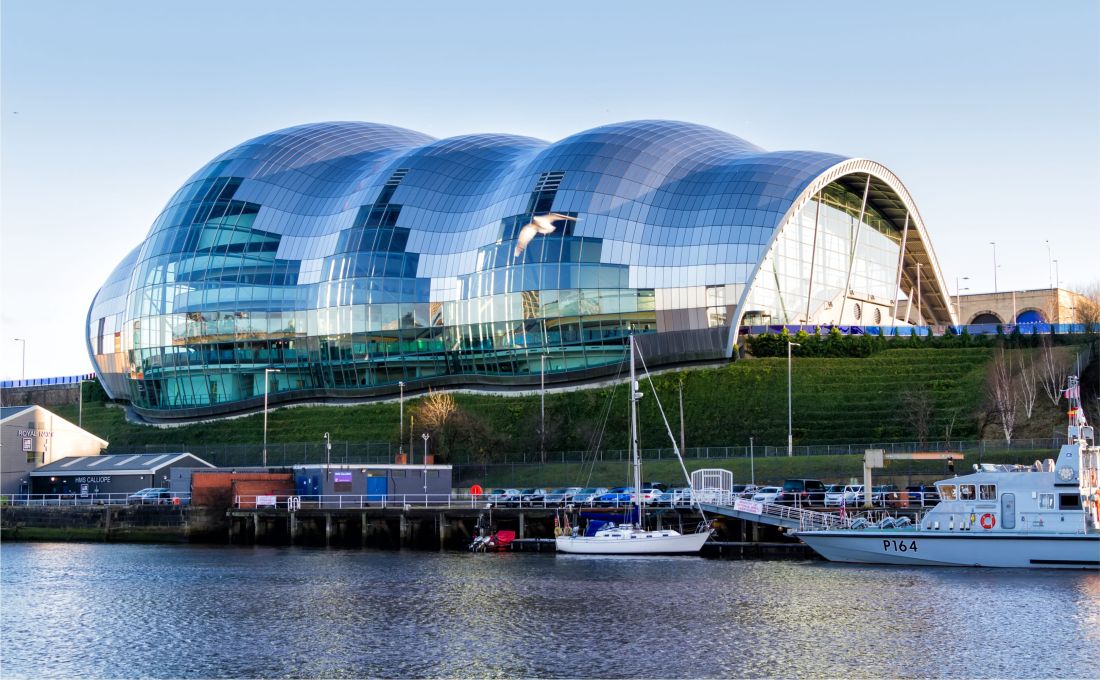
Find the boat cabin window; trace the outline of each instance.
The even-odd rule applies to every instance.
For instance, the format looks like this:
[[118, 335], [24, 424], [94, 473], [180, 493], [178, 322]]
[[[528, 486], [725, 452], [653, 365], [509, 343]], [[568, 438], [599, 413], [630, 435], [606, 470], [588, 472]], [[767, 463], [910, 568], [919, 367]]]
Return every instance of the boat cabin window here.
[[997, 499], [996, 485], [988, 484], [979, 485], [979, 500], [987, 501], [993, 501]]
[[1046, 493], [1041, 493], [1039, 496], [1039, 508], [1043, 510], [1049, 510], [1054, 508], [1054, 494]]
[[959, 486], [959, 492], [960, 500], [965, 501], [973, 501], [976, 497], [976, 492], [975, 485], [971, 484], [963, 484]]
[[1059, 494], [1059, 510], [1078, 510], [1081, 508], [1080, 499], [1080, 495], [1076, 493], [1066, 494]]
[[941, 485], [939, 488], [941, 499], [945, 501], [953, 501], [957, 499], [956, 489], [956, 485]]

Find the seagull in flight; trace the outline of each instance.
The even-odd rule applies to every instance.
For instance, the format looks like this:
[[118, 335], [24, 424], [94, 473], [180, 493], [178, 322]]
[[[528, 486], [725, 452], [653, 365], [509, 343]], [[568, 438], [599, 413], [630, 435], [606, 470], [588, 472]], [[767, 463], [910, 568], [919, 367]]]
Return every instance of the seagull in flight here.
[[538, 234], [549, 234], [555, 231], [556, 228], [553, 223], [557, 221], [566, 220], [575, 221], [577, 218], [555, 213], [550, 213], [545, 215], [532, 216], [532, 221], [521, 228], [518, 235], [517, 242], [514, 252], [514, 256], [517, 257], [522, 253], [533, 238]]

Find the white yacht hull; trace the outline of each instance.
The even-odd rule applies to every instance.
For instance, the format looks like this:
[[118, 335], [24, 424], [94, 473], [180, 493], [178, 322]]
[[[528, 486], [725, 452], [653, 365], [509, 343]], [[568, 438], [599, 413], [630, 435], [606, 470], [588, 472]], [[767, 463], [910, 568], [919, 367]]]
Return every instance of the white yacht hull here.
[[901, 565], [1002, 567], [1022, 568], [1100, 569], [1100, 534], [1058, 534], [997, 532], [993, 533], [937, 533], [914, 530], [868, 530], [834, 530], [799, 532], [794, 534], [828, 560], [840, 562]]
[[617, 537], [611, 536], [562, 536], [556, 538], [556, 551], [565, 553], [619, 555], [664, 554], [687, 554], [698, 553], [710, 535], [709, 531], [699, 533], [662, 535], [665, 532], [641, 532], [625, 533]]

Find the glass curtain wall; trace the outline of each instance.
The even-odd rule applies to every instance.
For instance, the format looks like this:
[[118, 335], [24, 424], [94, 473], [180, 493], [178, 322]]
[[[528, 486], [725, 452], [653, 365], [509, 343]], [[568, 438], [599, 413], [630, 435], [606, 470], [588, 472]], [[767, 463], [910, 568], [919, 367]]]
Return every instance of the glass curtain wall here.
[[[760, 272], [746, 303], [744, 325], [767, 324], [847, 324], [878, 325], [892, 323], [893, 306], [897, 293], [897, 274], [902, 232], [869, 203], [864, 207], [862, 194], [850, 188], [863, 182], [852, 182], [847, 185], [835, 182], [823, 189], [796, 214], [762, 263]], [[846, 283], [849, 291], [845, 301]]]

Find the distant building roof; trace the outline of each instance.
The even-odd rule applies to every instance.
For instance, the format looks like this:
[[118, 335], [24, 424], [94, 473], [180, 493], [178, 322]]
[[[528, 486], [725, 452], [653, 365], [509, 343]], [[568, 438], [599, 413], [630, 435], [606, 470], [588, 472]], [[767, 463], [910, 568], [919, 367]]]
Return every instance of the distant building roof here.
[[22, 406], [10, 406], [0, 407], [0, 421], [6, 420], [11, 417], [23, 412], [34, 407], [31, 405], [24, 405]]
[[38, 477], [64, 475], [138, 475], [154, 473], [164, 468], [174, 466], [183, 460], [188, 467], [214, 466], [192, 454], [184, 452], [154, 454], [123, 454], [67, 457], [36, 469], [29, 475]]

